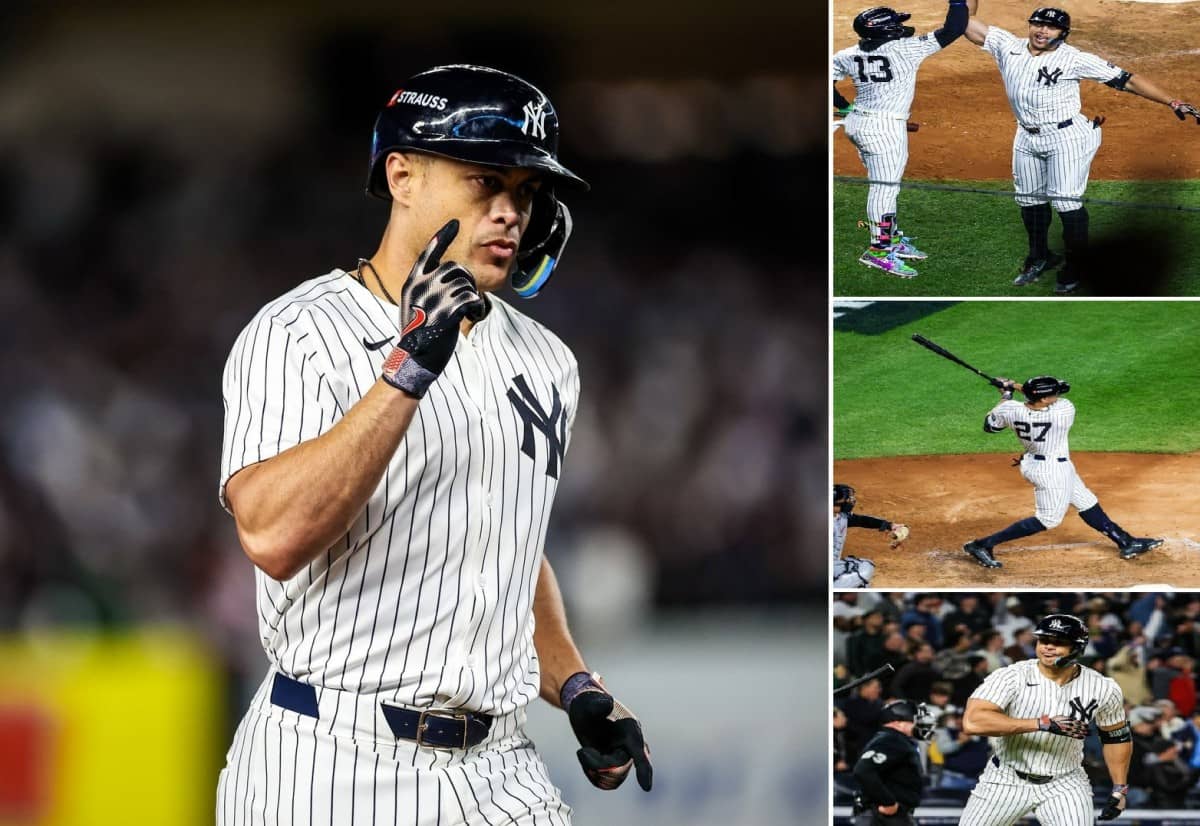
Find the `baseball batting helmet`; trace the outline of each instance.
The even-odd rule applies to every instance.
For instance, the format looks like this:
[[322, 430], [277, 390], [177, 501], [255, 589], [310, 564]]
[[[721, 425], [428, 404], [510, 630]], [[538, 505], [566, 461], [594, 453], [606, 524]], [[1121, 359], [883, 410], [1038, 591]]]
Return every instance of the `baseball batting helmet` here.
[[846, 513], [851, 513], [856, 503], [855, 489], [852, 486], [843, 484], [833, 484], [833, 506], [841, 505], [841, 512]]
[[914, 27], [901, 25], [912, 16], [907, 13], [901, 13], [889, 7], [874, 7], [861, 12], [854, 18], [853, 25], [854, 31], [864, 40], [886, 41], [912, 36], [915, 32]]
[[1052, 7], [1040, 7], [1035, 10], [1028, 19], [1028, 23], [1037, 23], [1061, 29], [1062, 34], [1056, 38], [1051, 42], [1057, 43], [1066, 39], [1070, 32], [1071, 21], [1070, 16], [1065, 10]]
[[1029, 379], [1022, 383], [1022, 393], [1029, 401], [1035, 401], [1049, 396], [1066, 394], [1070, 389], [1069, 382], [1061, 381], [1051, 376], [1038, 376]]
[[891, 700], [885, 704], [880, 713], [879, 721], [881, 726], [891, 722], [910, 722], [914, 723], [912, 736], [921, 740], [931, 739], [936, 723], [935, 717], [927, 705], [923, 703], [915, 703], [909, 699]]
[[511, 283], [521, 297], [532, 297], [544, 286], [561, 256], [572, 228], [569, 210], [556, 198], [556, 187], [588, 190], [588, 183], [560, 163], [557, 156], [559, 132], [558, 116], [546, 94], [519, 77], [496, 69], [470, 65], [446, 65], [427, 70], [408, 79], [378, 115], [373, 129], [366, 192], [387, 201], [391, 198], [386, 179], [385, 161], [390, 152], [412, 150], [481, 165], [539, 170], [547, 177], [535, 198], [529, 223], [523, 236]]
[[1070, 641], [1071, 649], [1068, 655], [1058, 658], [1055, 662], [1055, 666], [1059, 667], [1071, 663], [1083, 653], [1089, 641], [1089, 634], [1085, 623], [1076, 616], [1065, 614], [1052, 614], [1044, 617], [1037, 625], [1032, 633], [1037, 637], [1056, 637]]

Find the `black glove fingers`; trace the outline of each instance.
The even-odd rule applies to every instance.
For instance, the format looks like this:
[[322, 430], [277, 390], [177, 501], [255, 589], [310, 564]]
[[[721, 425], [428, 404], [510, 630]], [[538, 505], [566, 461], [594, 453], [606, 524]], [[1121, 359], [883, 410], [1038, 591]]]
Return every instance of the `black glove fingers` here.
[[421, 272], [428, 274], [440, 266], [442, 256], [459, 231], [459, 223], [457, 219], [451, 219], [436, 233], [422, 253], [415, 268]]
[[649, 759], [649, 748], [644, 746], [641, 752], [634, 754], [633, 761], [639, 786], [645, 791], [650, 792], [653, 780], [653, 769]]
[[617, 789], [624, 781], [635, 763], [622, 749], [610, 754], [603, 754], [594, 747], [587, 746], [578, 750], [577, 755], [585, 774], [593, 785], [605, 790]]

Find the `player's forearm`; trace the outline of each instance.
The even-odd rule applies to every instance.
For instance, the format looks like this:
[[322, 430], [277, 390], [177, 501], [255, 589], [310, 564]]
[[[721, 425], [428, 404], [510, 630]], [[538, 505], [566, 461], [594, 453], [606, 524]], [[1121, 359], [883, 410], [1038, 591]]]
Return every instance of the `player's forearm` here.
[[1125, 85], [1125, 90], [1145, 98], [1168, 106], [1175, 99], [1147, 77], [1135, 74], [1130, 76]]
[[536, 588], [533, 608], [535, 625], [534, 642], [540, 666], [540, 694], [543, 699], [557, 707], [561, 707], [560, 695], [563, 684], [572, 675], [588, 669], [569, 632], [562, 597], [553, 571], [547, 560], [543, 558]]
[[999, 710], [988, 709], [968, 708], [963, 718], [963, 729], [965, 733], [979, 736], [1000, 737], [1015, 734], [1039, 731], [1037, 718], [1022, 719], [1009, 717]]
[[226, 488], [244, 550], [255, 565], [276, 580], [288, 579], [332, 545], [353, 524], [382, 477], [412, 419], [419, 401], [380, 380], [327, 432], [259, 464], [249, 466], [233, 476]]
[[1120, 785], [1127, 784], [1128, 772], [1131, 761], [1133, 750], [1132, 742], [1102, 744], [1102, 755], [1113, 784]]

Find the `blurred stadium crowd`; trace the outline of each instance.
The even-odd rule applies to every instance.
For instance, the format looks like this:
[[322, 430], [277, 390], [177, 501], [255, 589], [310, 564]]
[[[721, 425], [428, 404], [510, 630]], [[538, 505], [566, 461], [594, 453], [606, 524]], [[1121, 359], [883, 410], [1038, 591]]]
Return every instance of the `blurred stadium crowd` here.
[[[989, 757], [987, 739], [962, 732], [961, 715], [969, 695], [992, 672], [1012, 662], [1034, 658], [1033, 628], [1039, 618], [1050, 613], [1071, 613], [1086, 621], [1091, 639], [1080, 661], [1117, 681], [1124, 694], [1135, 747], [1129, 777], [1131, 807], [1169, 809], [1200, 807], [1200, 717], [1195, 670], [1200, 651], [1200, 594], [1110, 593], [945, 593], [835, 593], [832, 613], [834, 688], [889, 663], [896, 671], [870, 681], [835, 701], [833, 728], [835, 805], [849, 804], [857, 787], [851, 770], [867, 740], [877, 731], [879, 710], [888, 699], [904, 698], [929, 704], [939, 721], [931, 742], [922, 745], [928, 785], [921, 805], [961, 806]], [[1085, 742], [1085, 765], [1098, 803], [1107, 799], [1111, 786], [1094, 729]]]

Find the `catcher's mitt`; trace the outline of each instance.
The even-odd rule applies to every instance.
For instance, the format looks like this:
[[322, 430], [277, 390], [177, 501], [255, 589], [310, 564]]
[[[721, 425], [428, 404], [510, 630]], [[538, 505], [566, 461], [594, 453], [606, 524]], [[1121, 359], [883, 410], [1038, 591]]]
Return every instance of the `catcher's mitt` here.
[[900, 546], [910, 536], [910, 529], [907, 525], [900, 523], [892, 523], [889, 534], [891, 539], [890, 547], [894, 549]]
[[1181, 100], [1175, 100], [1170, 103], [1171, 108], [1179, 119], [1183, 122], [1189, 116], [1195, 118], [1197, 124], [1200, 125], [1200, 111], [1194, 106]]

